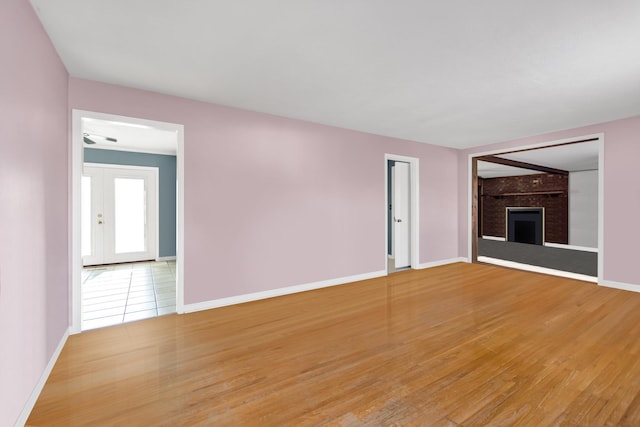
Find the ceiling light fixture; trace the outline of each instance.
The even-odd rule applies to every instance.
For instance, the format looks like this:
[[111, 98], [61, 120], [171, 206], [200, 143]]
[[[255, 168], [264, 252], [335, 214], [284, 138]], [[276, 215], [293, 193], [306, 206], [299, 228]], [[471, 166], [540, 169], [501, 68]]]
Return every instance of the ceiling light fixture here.
[[83, 139], [85, 143], [91, 145], [96, 144], [95, 138], [96, 139], [100, 139], [104, 141], [111, 142], [117, 142], [117, 139], [115, 138], [104, 136], [91, 134], [87, 133], [83, 133]]

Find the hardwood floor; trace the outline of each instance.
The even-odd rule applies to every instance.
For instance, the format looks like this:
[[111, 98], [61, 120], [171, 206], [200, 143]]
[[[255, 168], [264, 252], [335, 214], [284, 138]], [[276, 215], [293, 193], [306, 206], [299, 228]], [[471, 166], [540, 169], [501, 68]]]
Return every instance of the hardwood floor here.
[[172, 315], [83, 333], [70, 337], [26, 425], [227, 426], [340, 425], [344, 426], [413, 425], [445, 426], [558, 425], [640, 425], [640, 294], [600, 287], [590, 283], [490, 266], [461, 263], [419, 271], [406, 271], [382, 278], [186, 315]]

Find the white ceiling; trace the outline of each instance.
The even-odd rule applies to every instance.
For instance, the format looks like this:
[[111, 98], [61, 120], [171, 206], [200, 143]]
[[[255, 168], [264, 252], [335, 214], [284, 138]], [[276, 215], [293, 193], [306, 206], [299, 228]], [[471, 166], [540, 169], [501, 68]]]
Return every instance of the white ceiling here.
[[[497, 157], [573, 172], [593, 170], [598, 170], [599, 152], [598, 141], [591, 141], [589, 142], [571, 144], [505, 154], [498, 154]], [[478, 176], [485, 178], [490, 178], [534, 174], [538, 174], [543, 172], [512, 167], [488, 162], [480, 161], [478, 164]]]
[[515, 176], [539, 174], [543, 172], [531, 170], [524, 169], [498, 164], [482, 161], [478, 161], [478, 167], [477, 172], [479, 177], [487, 179], [490, 178], [504, 177]]
[[640, 114], [640, 0], [540, 0], [536, 1], [408, 0], [269, 0], [198, 0], [30, 0], [71, 76], [116, 84], [341, 127], [451, 147], [464, 148], [616, 119]]
[[[134, 123], [114, 121], [91, 118], [82, 118], [82, 132], [90, 134], [89, 138], [97, 143], [93, 145], [83, 145], [88, 148], [119, 150], [120, 151], [131, 151], [164, 154], [171, 155], [176, 155], [177, 151], [177, 137], [175, 132], [154, 128], [150, 126]], [[98, 137], [105, 137], [114, 138], [118, 142], [108, 141]]]

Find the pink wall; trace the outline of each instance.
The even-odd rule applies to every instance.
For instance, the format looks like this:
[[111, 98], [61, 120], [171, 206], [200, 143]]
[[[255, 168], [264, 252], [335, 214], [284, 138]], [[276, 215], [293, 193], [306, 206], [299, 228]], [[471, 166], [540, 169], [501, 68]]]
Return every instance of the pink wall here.
[[0, 4], [0, 55], [2, 62], [0, 69], [0, 357], [0, 425], [12, 425], [19, 415], [69, 324], [68, 304], [69, 291], [68, 268], [68, 118], [67, 101], [68, 75], [27, 0], [3, 0]]
[[640, 116], [558, 132], [485, 146], [470, 150], [460, 152], [458, 161], [460, 173], [459, 178], [459, 249], [461, 256], [467, 256], [468, 234], [468, 185], [469, 181], [468, 154], [505, 148], [522, 146], [599, 133], [604, 133], [604, 240], [603, 245], [604, 277], [606, 281], [640, 285], [640, 271], [636, 266], [638, 249], [637, 244], [640, 239], [640, 229], [637, 225], [640, 208], [640, 186], [629, 185], [637, 180], [638, 162], [640, 155]]
[[71, 108], [177, 123], [185, 125], [185, 300], [187, 304], [383, 270], [385, 266], [385, 223], [384, 154], [389, 153], [419, 157], [421, 182], [420, 263], [457, 257], [457, 218], [450, 213], [457, 212], [457, 152], [453, 150], [309, 123], [84, 80], [71, 78], [69, 100]]
[[468, 153], [523, 145], [600, 132], [605, 132], [605, 279], [640, 285], [640, 274], [634, 267], [640, 230], [626, 225], [635, 223], [640, 204], [640, 193], [630, 182], [640, 153], [640, 117], [496, 144], [464, 152], [287, 119], [69, 77], [27, 0], [3, 0], [0, 4], [0, 118], [0, 342], [0, 422], [12, 424], [19, 415], [69, 323], [68, 169], [68, 107], [183, 124], [185, 128], [185, 303], [193, 303], [259, 291], [383, 270], [385, 248], [384, 153], [412, 156], [420, 158], [420, 263], [438, 261], [467, 255]]

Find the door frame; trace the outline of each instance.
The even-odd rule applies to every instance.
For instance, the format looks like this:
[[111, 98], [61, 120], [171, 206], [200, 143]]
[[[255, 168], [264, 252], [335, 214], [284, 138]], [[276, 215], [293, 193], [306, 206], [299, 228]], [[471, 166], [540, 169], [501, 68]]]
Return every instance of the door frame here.
[[604, 253], [603, 249], [604, 233], [604, 141], [604, 132], [586, 135], [525, 145], [472, 153], [468, 155], [468, 204], [467, 208], [468, 222], [468, 230], [467, 234], [468, 242], [467, 262], [477, 263], [477, 247], [478, 243], [477, 222], [478, 197], [477, 184], [477, 167], [478, 157], [503, 154], [513, 152], [548, 148], [559, 145], [580, 143], [589, 140], [598, 140], [598, 257], [597, 261], [598, 267], [597, 283], [603, 283], [604, 277]]
[[156, 261], [159, 257], [159, 168], [154, 166], [148, 166], [126, 165], [115, 164], [97, 163], [85, 162], [83, 165], [83, 172], [85, 167], [135, 171], [143, 171], [152, 173], [155, 181], [153, 190], [154, 212], [151, 225], [149, 228], [150, 233], [148, 242], [151, 243], [153, 248], [152, 255]]
[[385, 213], [384, 217], [385, 223], [384, 229], [385, 231], [384, 262], [386, 274], [389, 274], [388, 261], [389, 233], [389, 227], [388, 223], [389, 219], [389, 205], [388, 188], [389, 184], [388, 175], [388, 160], [410, 163], [410, 230], [409, 235], [411, 252], [410, 257], [411, 269], [419, 269], [419, 168], [419, 158], [385, 153], [384, 158], [384, 187]]
[[177, 195], [176, 244], [176, 310], [179, 314], [184, 313], [184, 126], [180, 124], [81, 110], [72, 109], [71, 126], [71, 167], [69, 181], [71, 198], [69, 202], [71, 214], [70, 243], [70, 261], [71, 293], [70, 298], [71, 310], [71, 319], [70, 334], [81, 333], [81, 279], [82, 269], [81, 242], [81, 182], [84, 160], [84, 146], [82, 134], [82, 119], [87, 118], [128, 123], [147, 126], [168, 131], [175, 132], [177, 145], [176, 160]]

